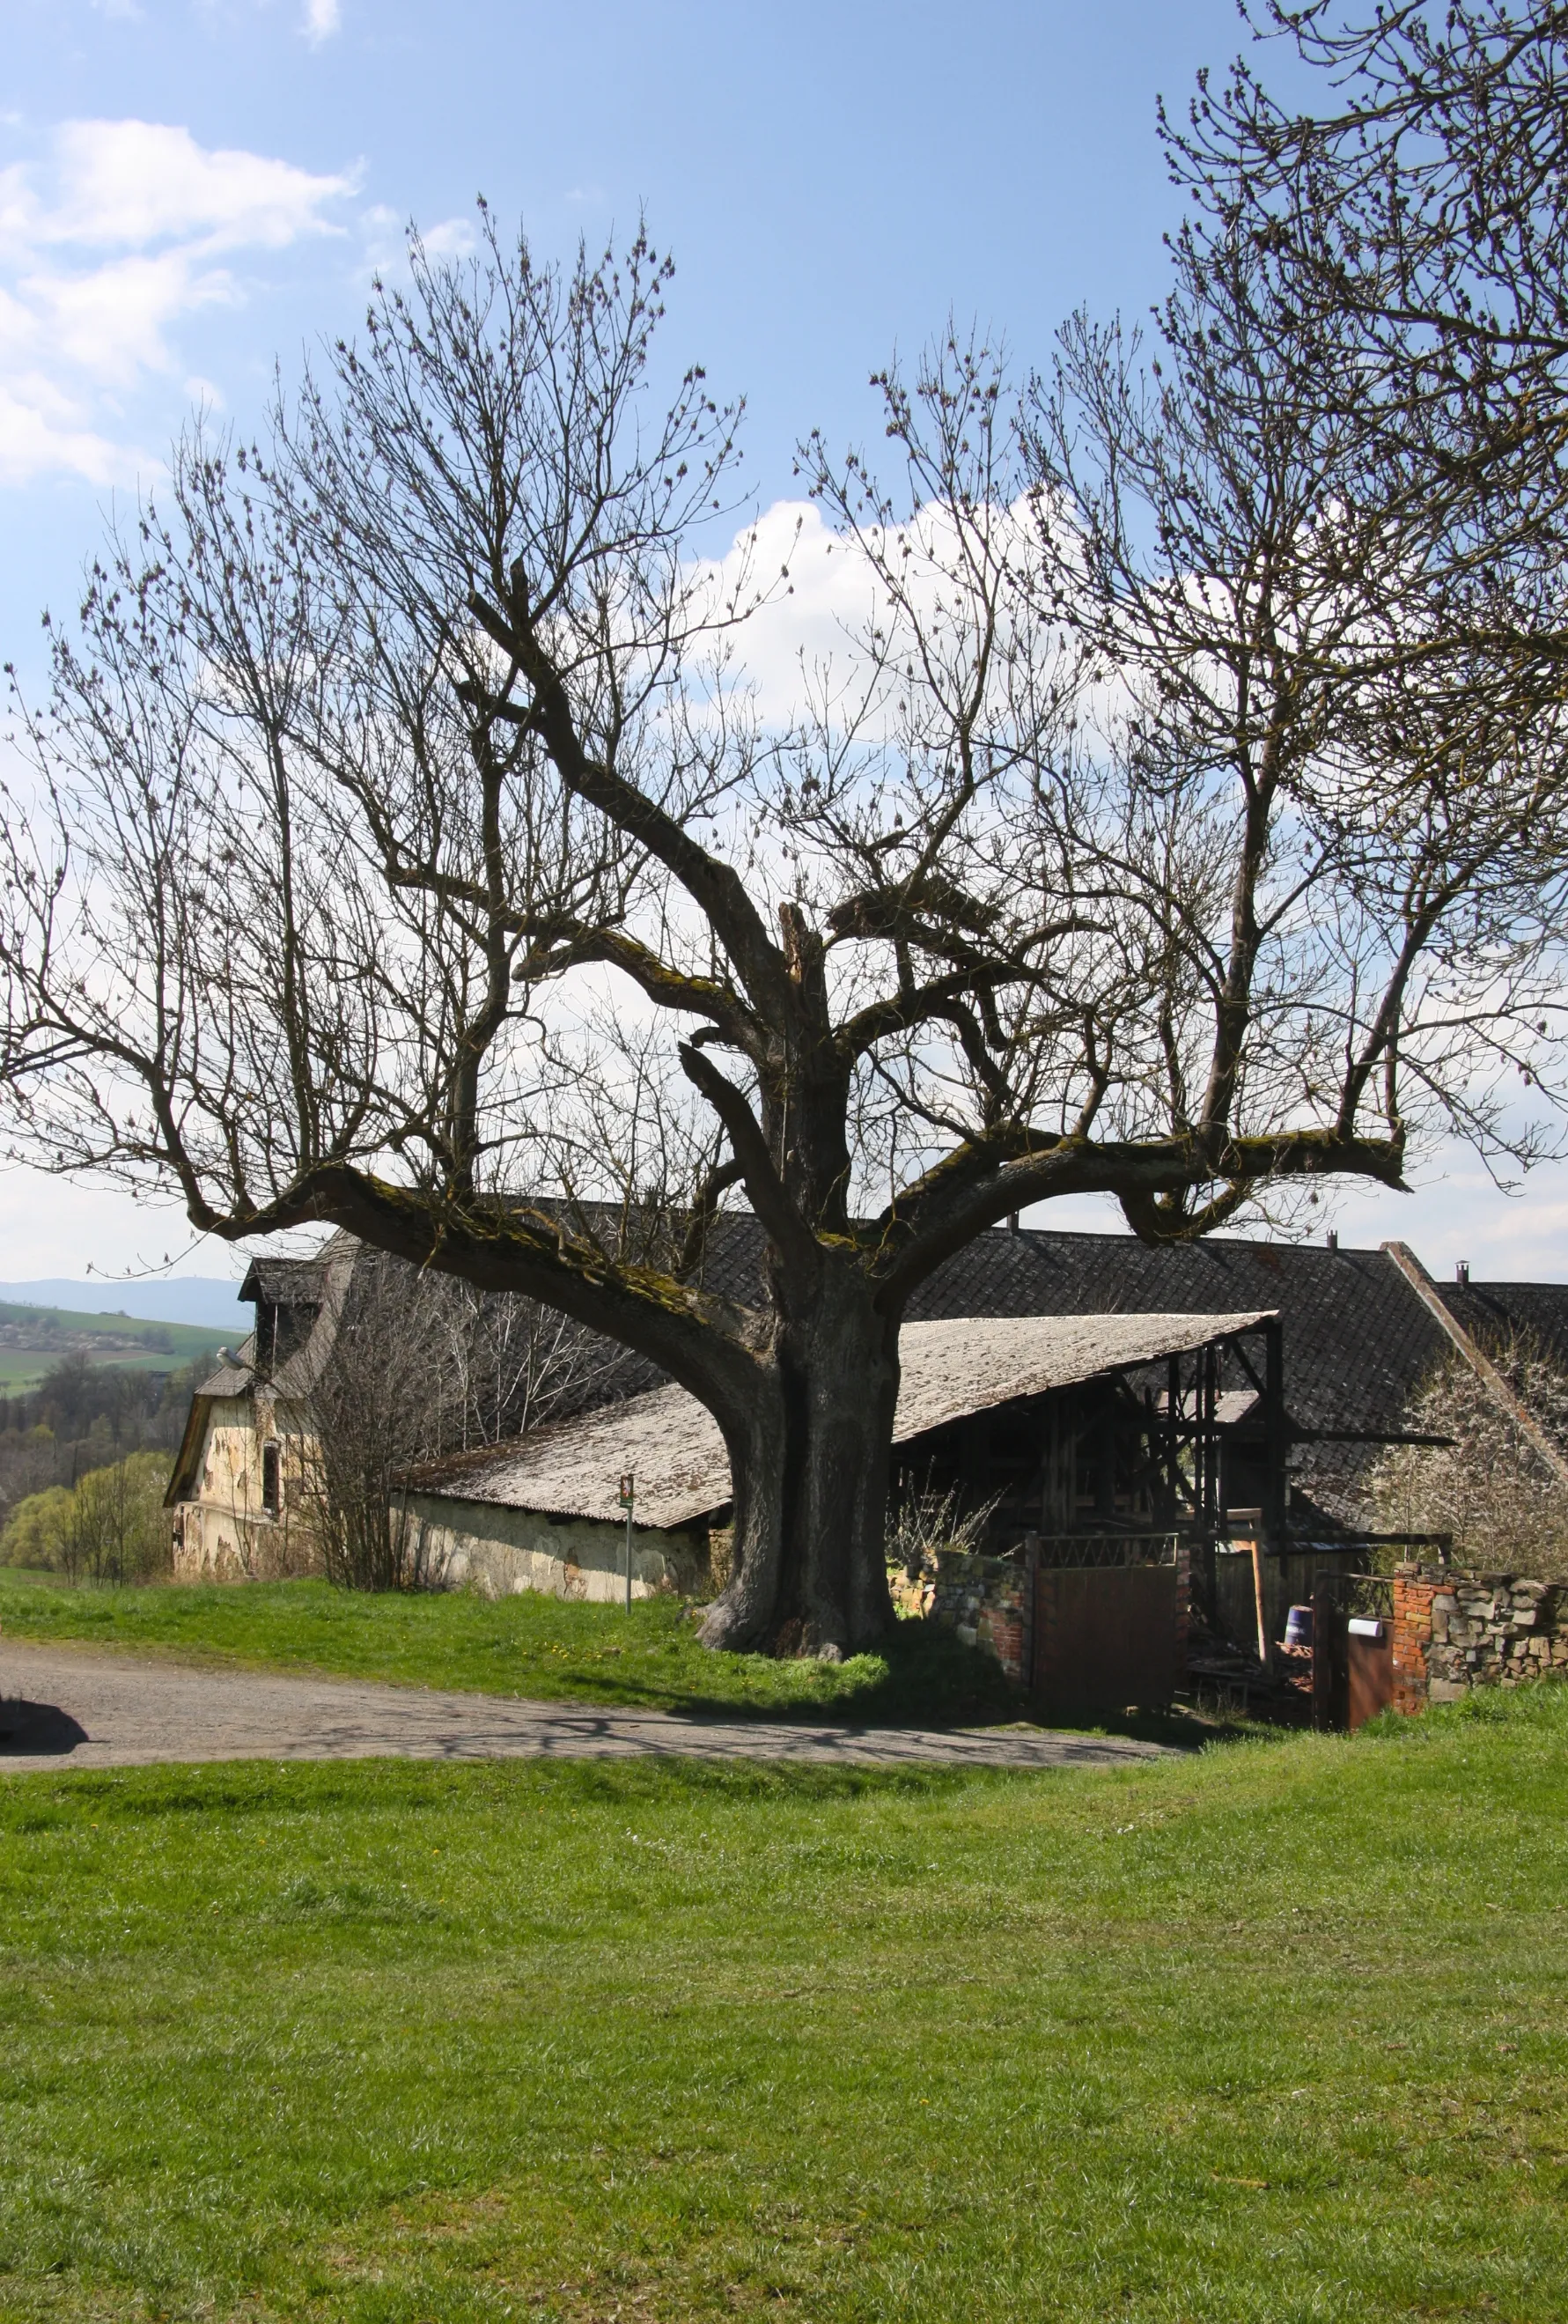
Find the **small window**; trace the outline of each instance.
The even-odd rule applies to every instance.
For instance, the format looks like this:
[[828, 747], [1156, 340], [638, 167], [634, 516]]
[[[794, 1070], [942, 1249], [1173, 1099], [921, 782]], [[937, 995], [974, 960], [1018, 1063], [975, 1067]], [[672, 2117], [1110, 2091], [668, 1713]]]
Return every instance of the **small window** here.
[[263, 1478], [262, 1495], [264, 1512], [274, 1517], [279, 1515], [281, 1504], [281, 1452], [277, 1443], [267, 1443], [263, 1449]]

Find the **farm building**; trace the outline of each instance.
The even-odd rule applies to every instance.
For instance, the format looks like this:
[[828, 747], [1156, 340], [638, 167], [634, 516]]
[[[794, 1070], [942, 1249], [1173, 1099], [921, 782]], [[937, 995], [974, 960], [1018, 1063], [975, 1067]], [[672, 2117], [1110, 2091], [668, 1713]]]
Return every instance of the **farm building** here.
[[[1173, 1526], [1191, 1514], [1192, 1444], [1206, 1442], [1202, 1382], [1256, 1339], [1259, 1379], [1267, 1379], [1272, 1316], [1243, 1313], [964, 1318], [918, 1321], [904, 1327], [895, 1432], [895, 1493], [952, 1493], [957, 1504], [992, 1504], [989, 1529], [998, 1547], [1042, 1533], [1065, 1535], [1091, 1526], [1124, 1533]], [[729, 1516], [731, 1471], [717, 1423], [687, 1391], [672, 1385], [540, 1427], [520, 1440], [419, 1472], [407, 1501], [408, 1522], [423, 1529], [429, 1569], [495, 1591], [530, 1587], [608, 1600], [621, 1588], [626, 1552], [622, 1480], [632, 1481], [633, 1591], [695, 1586], [706, 1578], [709, 1534]], [[1238, 1399], [1250, 1414], [1258, 1396]]]
[[238, 1351], [220, 1351], [220, 1366], [195, 1393], [166, 1496], [172, 1516], [173, 1563], [177, 1579], [270, 1579], [303, 1572], [313, 1556], [303, 1489], [312, 1434], [310, 1399], [327, 1361], [352, 1281], [357, 1250], [346, 1238], [336, 1238], [318, 1259], [256, 1259], [247, 1270], [239, 1296], [255, 1306], [255, 1329]]
[[[1027, 1540], [1194, 1527], [1211, 1540], [1336, 1541], [1370, 1526], [1370, 1471], [1387, 1444], [1402, 1441], [1410, 1396], [1449, 1349], [1486, 1368], [1480, 1339], [1520, 1323], [1568, 1356], [1568, 1286], [1434, 1285], [1403, 1245], [1353, 1250], [1222, 1239], [1150, 1250], [1129, 1237], [1026, 1231], [983, 1235], [921, 1287], [904, 1331], [896, 1489], [942, 1492], [987, 1513], [985, 1547], [1003, 1554]], [[440, 1463], [410, 1478], [403, 1507], [436, 1571], [492, 1589], [535, 1588], [607, 1598], [617, 1589], [625, 1547], [619, 1480], [634, 1473], [633, 1571], [637, 1588], [703, 1586], [711, 1528], [723, 1524], [730, 1489], [719, 1434], [702, 1407], [633, 1358], [607, 1364], [576, 1404], [522, 1434]], [[364, 1255], [337, 1236], [315, 1260], [259, 1260], [243, 1287], [256, 1307], [256, 1333], [198, 1392], [170, 1489], [178, 1573], [241, 1578], [303, 1569], [311, 1554], [301, 1504], [313, 1387], [322, 1378]], [[756, 1222], [742, 1213], [720, 1222], [706, 1279], [741, 1297], [761, 1259]]]

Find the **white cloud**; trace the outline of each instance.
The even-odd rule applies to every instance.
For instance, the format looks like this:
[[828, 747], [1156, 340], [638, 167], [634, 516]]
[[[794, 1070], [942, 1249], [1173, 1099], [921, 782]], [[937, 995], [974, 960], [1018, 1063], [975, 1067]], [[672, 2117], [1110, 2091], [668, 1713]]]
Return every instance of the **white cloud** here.
[[43, 226], [47, 240], [139, 248], [163, 238], [199, 239], [207, 248], [282, 247], [305, 234], [332, 230], [321, 213], [327, 203], [354, 190], [347, 177], [310, 174], [287, 162], [240, 150], [205, 150], [187, 129], [131, 119], [69, 123], [56, 133], [56, 161], [61, 196]]
[[440, 221], [420, 234], [426, 254], [433, 260], [447, 261], [465, 257], [476, 248], [477, 237], [472, 221], [460, 216]]
[[[409, 219], [385, 204], [367, 206], [358, 219], [364, 244], [364, 263], [366, 274], [391, 280], [407, 279]], [[425, 252], [434, 261], [449, 261], [467, 256], [477, 246], [477, 235], [470, 219], [459, 215], [419, 230]]]
[[170, 369], [171, 358], [166, 337], [167, 327], [182, 315], [216, 303], [232, 303], [237, 294], [226, 272], [194, 266], [189, 251], [173, 250], [152, 256], [125, 258], [82, 275], [25, 276], [19, 286], [37, 325], [36, 337], [59, 364], [85, 382], [119, 388], [130, 387], [144, 371]]
[[332, 209], [355, 189], [349, 176], [313, 174], [277, 159], [234, 149], [206, 150], [182, 127], [125, 120], [69, 122], [57, 130], [42, 167], [15, 163], [0, 171], [0, 483], [15, 484], [49, 471], [74, 474], [99, 485], [126, 475], [138, 463], [124, 440], [124, 399], [151, 376], [182, 375], [172, 337], [179, 323], [204, 309], [240, 303], [244, 286], [226, 261], [243, 254], [276, 253], [309, 237], [338, 231]]
[[46, 381], [25, 377], [14, 385], [0, 381], [0, 486], [18, 485], [46, 471], [67, 470], [97, 485], [109, 485], [125, 475], [125, 460], [120, 447], [100, 433], [74, 425], [75, 410], [64, 407]]
[[[724, 557], [701, 565], [715, 609], [764, 595], [762, 605], [742, 627], [735, 645], [764, 719], [783, 724], [798, 715], [829, 671], [840, 683], [867, 674], [866, 641], [873, 622], [897, 635], [900, 622], [864, 548], [852, 536], [833, 530], [814, 501], [788, 499], [773, 503], [736, 537]], [[951, 520], [929, 505], [894, 535], [889, 550], [908, 540], [910, 555], [900, 569], [901, 587], [930, 621], [949, 595], [948, 573], [959, 568]], [[1033, 522], [1021, 501], [1013, 509], [992, 512], [992, 538], [997, 555], [1028, 553]]]
[[802, 710], [807, 692], [803, 670], [858, 660], [858, 640], [879, 602], [870, 567], [855, 547], [827, 527], [818, 505], [807, 500], [780, 500], [771, 504], [735, 539], [725, 556], [701, 567], [717, 609], [766, 592], [766, 601], [743, 626], [737, 647], [764, 718], [785, 724]]
[[339, 30], [341, 18], [339, 0], [305, 0], [304, 26], [305, 36], [311, 46], [318, 46]]

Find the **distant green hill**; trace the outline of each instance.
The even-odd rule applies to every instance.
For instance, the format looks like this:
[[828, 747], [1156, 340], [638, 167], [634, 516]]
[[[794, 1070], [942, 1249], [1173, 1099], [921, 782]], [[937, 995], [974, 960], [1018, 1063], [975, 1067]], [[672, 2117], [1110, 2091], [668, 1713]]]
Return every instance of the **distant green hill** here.
[[242, 1333], [207, 1326], [140, 1319], [126, 1315], [79, 1313], [51, 1306], [0, 1301], [0, 1393], [15, 1394], [35, 1386], [61, 1357], [80, 1352], [96, 1365], [114, 1365], [145, 1370], [171, 1371], [212, 1355], [221, 1344], [234, 1345]]

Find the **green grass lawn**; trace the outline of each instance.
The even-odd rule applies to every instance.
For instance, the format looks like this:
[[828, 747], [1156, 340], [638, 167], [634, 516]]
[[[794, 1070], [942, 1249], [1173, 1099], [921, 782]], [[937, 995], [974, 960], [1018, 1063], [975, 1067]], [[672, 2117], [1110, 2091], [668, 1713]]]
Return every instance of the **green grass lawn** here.
[[173, 1650], [184, 1656], [523, 1697], [685, 1711], [846, 1717], [883, 1722], [993, 1720], [1017, 1716], [1017, 1702], [990, 1657], [919, 1623], [899, 1624], [884, 1653], [856, 1656], [841, 1665], [714, 1654], [699, 1646], [687, 1609], [673, 1597], [636, 1600], [632, 1610], [521, 1593], [494, 1601], [467, 1591], [374, 1594], [337, 1591], [322, 1582], [99, 1589], [51, 1587], [51, 1578], [0, 1571], [0, 1633], [20, 1637]]
[[803, 2324], [1334, 2324], [1334, 2319], [1562, 2319], [1568, 2297], [1568, 1689], [1546, 1689], [1360, 1735], [1236, 1745], [1125, 1769], [983, 1777], [748, 1767], [383, 1763], [27, 1774], [0, 1780], [0, 2309], [5, 2319], [313, 2319], [313, 2324], [792, 2318]]

